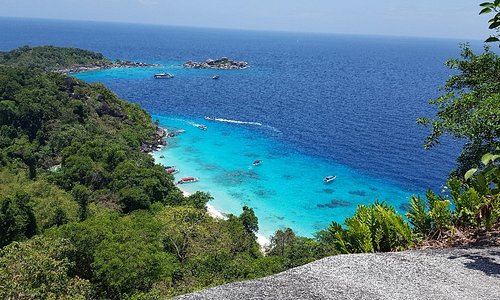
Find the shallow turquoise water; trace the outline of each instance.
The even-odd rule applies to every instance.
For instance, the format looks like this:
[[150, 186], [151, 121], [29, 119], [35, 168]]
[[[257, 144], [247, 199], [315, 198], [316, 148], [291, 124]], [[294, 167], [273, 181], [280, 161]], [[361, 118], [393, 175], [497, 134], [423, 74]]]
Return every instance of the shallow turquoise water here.
[[[390, 182], [369, 177], [346, 167], [326, 160], [305, 155], [295, 150], [290, 146], [261, 134], [251, 128], [264, 126], [203, 120], [203, 118], [190, 118], [154, 116], [162, 125], [170, 130], [183, 129], [187, 131], [167, 140], [169, 145], [164, 149], [153, 154], [159, 163], [177, 166], [180, 170], [176, 177], [194, 176], [200, 178], [199, 182], [181, 185], [182, 189], [192, 193], [198, 190], [210, 192], [215, 199], [210, 203], [222, 212], [240, 214], [242, 205], [248, 205], [254, 209], [259, 219], [260, 233], [268, 238], [278, 228], [290, 227], [300, 234], [308, 236], [326, 227], [333, 220], [340, 222], [352, 215], [359, 204], [369, 204], [377, 200], [386, 200], [402, 211], [400, 206], [406, 203], [411, 193]], [[336, 181], [326, 184], [321, 180], [328, 175], [337, 175]], [[209, 126], [207, 131], [199, 130], [194, 124], [203, 124]], [[252, 166], [252, 162], [257, 159], [264, 160], [261, 166]], [[280, 134], [277, 128], [266, 127], [273, 134]]]

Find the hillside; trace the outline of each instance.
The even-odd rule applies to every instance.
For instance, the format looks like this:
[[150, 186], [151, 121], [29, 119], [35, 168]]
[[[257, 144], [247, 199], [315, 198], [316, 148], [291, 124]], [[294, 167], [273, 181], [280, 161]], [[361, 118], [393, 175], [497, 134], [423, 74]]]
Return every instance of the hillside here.
[[86, 50], [75, 48], [66, 48], [51, 46], [45, 46], [33, 47], [25, 46], [6, 52], [0, 52], [0, 65], [16, 67], [24, 67], [32, 69], [53, 70], [57, 70], [61, 68], [66, 68], [72, 66], [111, 65], [112, 61], [106, 58], [101, 54]]
[[498, 299], [500, 292], [500, 246], [489, 248], [474, 248], [414, 251], [391, 253], [341, 255], [330, 257], [265, 278], [244, 282], [230, 284], [175, 298], [180, 300], [197, 299], [304, 299], [448, 299], [468, 299], [472, 300], [483, 299]]

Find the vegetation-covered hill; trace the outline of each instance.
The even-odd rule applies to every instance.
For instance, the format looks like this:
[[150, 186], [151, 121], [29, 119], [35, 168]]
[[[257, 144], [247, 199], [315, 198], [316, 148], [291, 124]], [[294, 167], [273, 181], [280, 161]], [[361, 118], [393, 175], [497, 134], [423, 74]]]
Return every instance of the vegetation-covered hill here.
[[113, 63], [110, 60], [105, 58], [102, 54], [76, 48], [66, 48], [51, 46], [43, 46], [33, 47], [26, 46], [7, 52], [0, 52], [0, 65], [19, 67], [33, 68], [45, 70], [56, 70], [73, 66], [111, 65]]

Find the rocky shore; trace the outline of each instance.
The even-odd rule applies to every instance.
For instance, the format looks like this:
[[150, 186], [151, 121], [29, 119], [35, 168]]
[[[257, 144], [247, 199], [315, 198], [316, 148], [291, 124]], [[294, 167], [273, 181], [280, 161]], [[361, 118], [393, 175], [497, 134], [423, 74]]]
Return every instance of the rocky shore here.
[[183, 64], [183, 68], [200, 69], [221, 69], [225, 70], [234, 69], [244, 69], [249, 66], [248, 62], [242, 61], [235, 61], [230, 59], [226, 57], [222, 57], [222, 58], [214, 60], [212, 59], [208, 59], [204, 62], [197, 62], [189, 61]]
[[94, 63], [86, 65], [76, 65], [68, 67], [61, 68], [54, 71], [60, 73], [67, 74], [91, 71], [101, 70], [115, 68], [130, 68], [135, 67], [133, 68], [140, 67], [144, 68], [147, 67], [157, 67], [157, 64], [150, 64], [142, 62], [135, 62], [123, 60], [118, 60], [114, 62], [102, 62]]
[[167, 131], [157, 125], [156, 130], [153, 136], [149, 142], [144, 143], [141, 147], [141, 151], [148, 153], [159, 150], [164, 146], [167, 144], [165, 140], [165, 137], [167, 137]]

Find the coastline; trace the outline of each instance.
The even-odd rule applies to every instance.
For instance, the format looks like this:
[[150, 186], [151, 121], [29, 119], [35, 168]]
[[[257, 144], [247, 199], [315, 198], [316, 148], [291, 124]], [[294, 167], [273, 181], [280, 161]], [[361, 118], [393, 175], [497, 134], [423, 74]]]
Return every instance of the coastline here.
[[150, 64], [142, 62], [122, 61], [119, 60], [115, 62], [105, 63], [98, 63], [87, 65], [77, 65], [69, 67], [61, 68], [54, 70], [54, 72], [65, 74], [70, 74], [87, 72], [94, 71], [104, 70], [116, 68], [143, 68], [158, 67], [158, 64]]
[[[218, 210], [212, 205], [208, 203], [207, 202], [206, 207], [207, 212], [212, 218], [216, 219], [220, 219], [225, 220], [227, 219], [226, 215], [222, 212]], [[264, 253], [266, 248], [270, 245], [270, 240], [264, 236], [256, 232], [257, 242], [259, 244], [262, 251]], [[185, 197], [187, 197], [191, 195], [190, 193], [178, 187], [182, 192]]]

